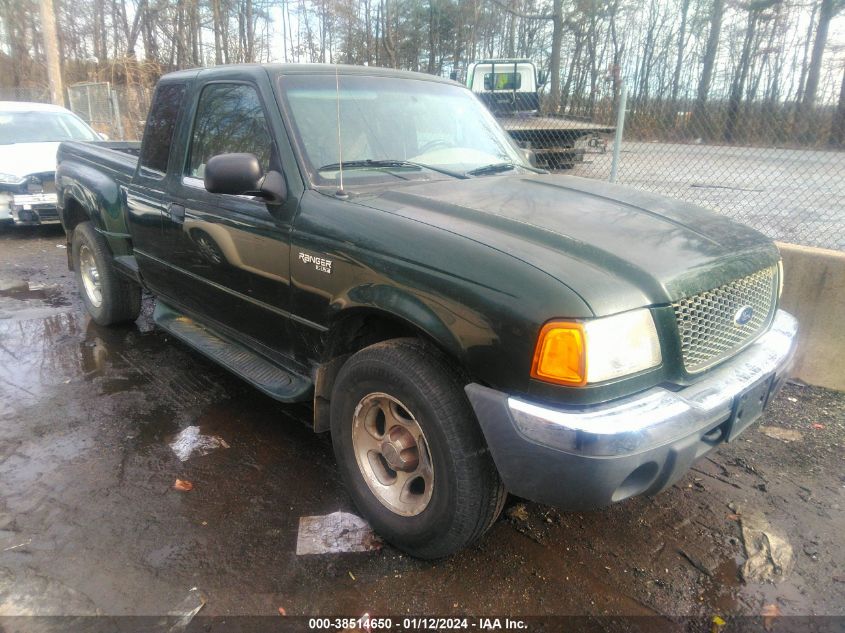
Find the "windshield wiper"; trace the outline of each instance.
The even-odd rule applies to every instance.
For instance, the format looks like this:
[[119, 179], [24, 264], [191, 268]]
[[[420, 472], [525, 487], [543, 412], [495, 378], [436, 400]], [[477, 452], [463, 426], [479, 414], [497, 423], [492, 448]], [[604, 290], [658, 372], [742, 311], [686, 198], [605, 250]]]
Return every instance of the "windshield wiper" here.
[[[456, 178], [462, 179], [469, 178], [464, 174], [416, 162], [399, 159], [381, 159], [377, 160], [369, 159], [364, 160], [346, 161], [341, 164], [344, 169], [354, 169], [404, 167], [414, 167], [420, 169], [425, 169], [440, 173]], [[340, 169], [341, 163], [332, 163], [318, 168], [318, 171], [330, 171]]]
[[518, 166], [513, 163], [505, 162], [495, 163], [476, 168], [465, 172], [465, 175], [470, 176], [474, 176], [498, 173], [515, 169]]

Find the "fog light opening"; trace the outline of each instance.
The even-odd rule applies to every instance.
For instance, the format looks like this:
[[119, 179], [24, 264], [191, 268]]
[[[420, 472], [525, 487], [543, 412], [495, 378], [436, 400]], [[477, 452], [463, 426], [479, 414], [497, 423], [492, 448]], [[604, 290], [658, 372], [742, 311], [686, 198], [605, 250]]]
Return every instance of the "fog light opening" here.
[[611, 498], [612, 502], [617, 502], [642, 493], [649, 488], [654, 481], [658, 473], [658, 466], [656, 462], [648, 462], [641, 465], [631, 472], [622, 483], [614, 492]]

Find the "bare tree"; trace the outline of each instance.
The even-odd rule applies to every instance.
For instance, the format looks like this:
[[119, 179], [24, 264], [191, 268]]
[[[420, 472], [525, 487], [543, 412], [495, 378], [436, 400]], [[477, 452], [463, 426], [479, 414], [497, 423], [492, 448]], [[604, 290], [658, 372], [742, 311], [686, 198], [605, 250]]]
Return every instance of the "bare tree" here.
[[805, 111], [814, 105], [820, 77], [822, 59], [827, 41], [830, 22], [834, 16], [845, 4], [842, 0], [821, 0], [819, 11], [819, 16], [807, 78], [802, 100], [802, 111]]
[[724, 0], [713, 0], [710, 15], [710, 21], [708, 37], [705, 51], [702, 61], [702, 70], [698, 85], [697, 95], [692, 118], [694, 127], [700, 131], [710, 125], [705, 112], [705, 107], [711, 86], [716, 57], [718, 51], [724, 8]]
[[40, 0], [41, 31], [44, 42], [44, 46], [51, 101], [55, 104], [64, 106], [64, 95], [58, 48], [54, 9], [52, 0]]
[[750, 69], [757, 27], [760, 21], [769, 18], [764, 12], [768, 9], [778, 4], [781, 0], [753, 0], [745, 6], [748, 13], [746, 29], [740, 59], [734, 77], [729, 97], [727, 114], [724, 132], [724, 139], [729, 142], [734, 141], [736, 134], [736, 126], [746, 82]]

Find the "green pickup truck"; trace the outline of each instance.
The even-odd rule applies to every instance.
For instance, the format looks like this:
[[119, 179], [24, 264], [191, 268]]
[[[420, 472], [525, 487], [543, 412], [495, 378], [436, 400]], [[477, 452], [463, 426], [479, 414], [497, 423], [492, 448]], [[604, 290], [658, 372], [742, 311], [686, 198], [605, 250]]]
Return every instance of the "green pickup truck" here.
[[567, 509], [594, 509], [640, 494], [654, 494], [681, 478], [695, 460], [748, 428], [788, 376], [798, 324], [777, 307], [783, 277], [777, 249], [767, 237], [704, 209], [604, 183], [534, 169], [471, 91], [453, 82], [426, 75], [372, 68], [319, 65], [243, 65], [175, 72], [159, 80], [141, 144], [65, 142], [59, 147], [56, 179], [60, 218], [67, 235], [69, 261], [92, 319], [104, 325], [133, 321], [139, 315], [142, 287], [156, 296], [155, 323], [280, 402], [312, 402], [314, 431], [330, 431], [340, 473], [358, 510], [387, 541], [420, 558], [442, 558], [478, 540], [500, 513], [507, 492]]

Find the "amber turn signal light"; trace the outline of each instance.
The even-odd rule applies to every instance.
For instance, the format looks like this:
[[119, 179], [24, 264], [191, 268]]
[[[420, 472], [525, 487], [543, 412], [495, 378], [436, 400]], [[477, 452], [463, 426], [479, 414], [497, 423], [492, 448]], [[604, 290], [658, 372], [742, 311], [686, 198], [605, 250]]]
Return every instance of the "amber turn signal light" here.
[[550, 322], [543, 326], [539, 334], [532, 364], [531, 377], [541, 380], [571, 386], [581, 386], [586, 384], [587, 373], [584, 329], [582, 324], [574, 322]]

